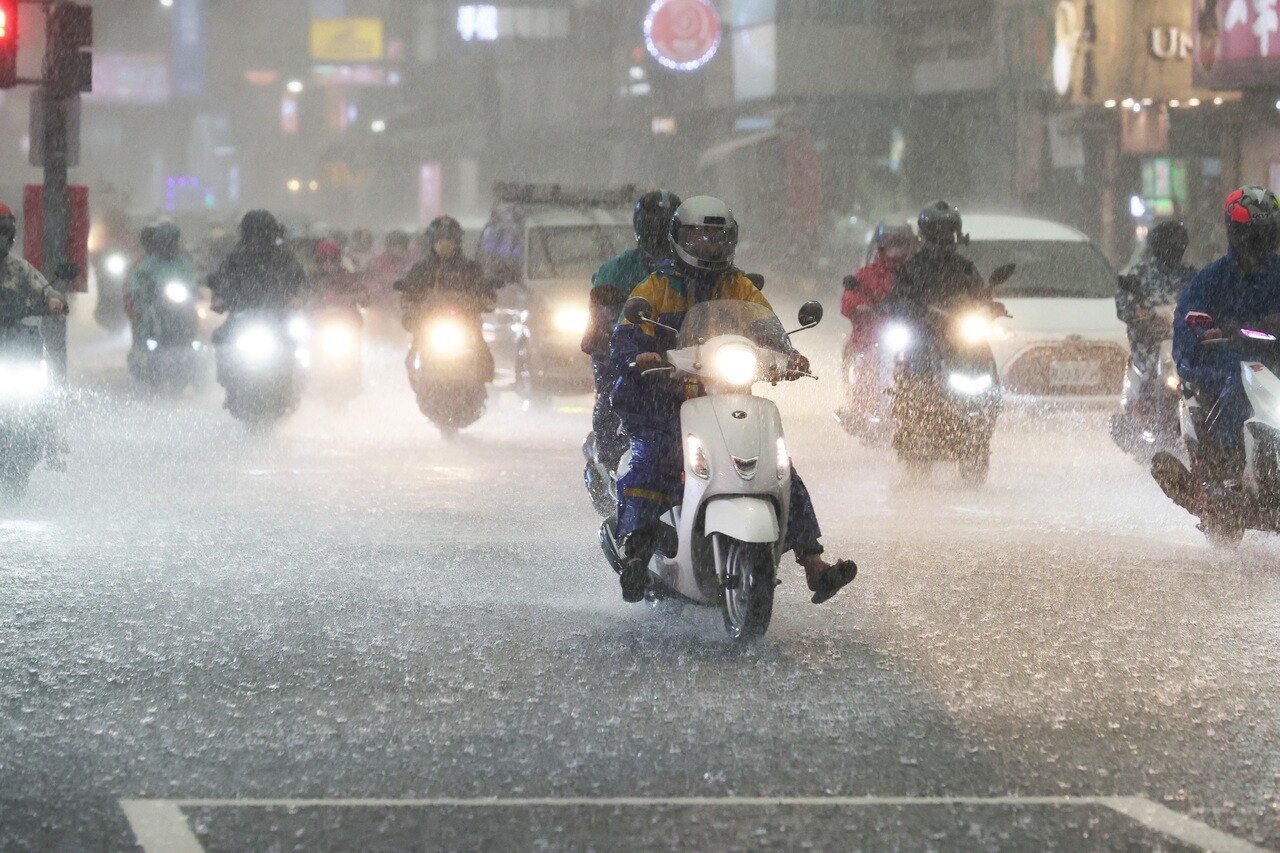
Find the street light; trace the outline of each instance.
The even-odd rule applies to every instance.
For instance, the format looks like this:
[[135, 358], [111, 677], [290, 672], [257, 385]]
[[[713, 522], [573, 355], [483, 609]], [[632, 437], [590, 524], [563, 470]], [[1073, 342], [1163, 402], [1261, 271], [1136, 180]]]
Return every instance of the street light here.
[[303, 91], [304, 87], [303, 83], [299, 80], [294, 79], [288, 82], [286, 86], [287, 91], [292, 94], [299, 94]]
[[387, 127], [386, 121], [379, 119], [372, 122], [370, 128], [373, 133], [383, 133]]
[[299, 192], [301, 188], [301, 182], [297, 179], [290, 179], [286, 185], [288, 190], [293, 193]]

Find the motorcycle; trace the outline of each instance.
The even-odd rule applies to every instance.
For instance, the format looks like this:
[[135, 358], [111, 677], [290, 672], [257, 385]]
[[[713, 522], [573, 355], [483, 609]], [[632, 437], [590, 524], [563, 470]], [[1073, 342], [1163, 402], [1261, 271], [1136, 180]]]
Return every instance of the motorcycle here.
[[63, 464], [57, 456], [57, 391], [51, 377], [49, 357], [41, 329], [41, 317], [49, 315], [46, 304], [22, 294], [0, 288], [0, 494], [9, 499], [16, 499], [24, 493], [34, 468], [43, 460], [50, 469], [63, 470]]
[[[1180, 443], [1179, 406], [1182, 397], [1178, 375], [1172, 354], [1173, 305], [1156, 308], [1154, 316], [1142, 322], [1141, 334], [1149, 340], [1159, 342], [1159, 357], [1154, 370], [1147, 375], [1131, 356], [1124, 381], [1120, 412], [1112, 415], [1109, 424], [1110, 435], [1119, 448], [1145, 465], [1157, 450], [1172, 450]], [[1132, 287], [1131, 276], [1120, 276], [1121, 288]]]
[[1223, 336], [1210, 339], [1203, 336], [1216, 325], [1211, 315], [1190, 311], [1185, 320], [1205, 346], [1230, 347], [1239, 358], [1239, 369], [1251, 413], [1243, 428], [1244, 469], [1239, 481], [1216, 482], [1208, 457], [1214, 452], [1204, 439], [1211, 404], [1201, 399], [1193, 388], [1187, 387], [1179, 407], [1180, 432], [1191, 460], [1190, 471], [1171, 452], [1160, 451], [1152, 458], [1151, 473], [1168, 497], [1200, 518], [1199, 528], [1214, 547], [1233, 548], [1239, 544], [1247, 528], [1280, 533], [1280, 314], [1266, 319], [1248, 328], [1217, 326]]
[[[898, 458], [914, 473], [924, 474], [938, 461], [956, 461], [962, 481], [973, 487], [986, 483], [990, 464], [990, 443], [1003, 404], [999, 377], [989, 340], [996, 320], [1009, 316], [1000, 303], [989, 300], [946, 307], [930, 306], [925, 320], [914, 328], [898, 321], [886, 324], [881, 341], [896, 357], [890, 412], [894, 424], [892, 444]], [[1010, 279], [1016, 266], [1009, 264], [998, 268], [988, 281], [991, 288]]]
[[[769, 308], [754, 302], [721, 300], [699, 303], [689, 310], [679, 331], [654, 322], [652, 305], [641, 297], [632, 297], [623, 310], [630, 323], [649, 323], [677, 334], [676, 346], [664, 355], [668, 366], [645, 371], [644, 375], [665, 372], [699, 384], [706, 394], [684, 401], [679, 412], [685, 469], [683, 501], [662, 515], [663, 534], [649, 566], [649, 601], [671, 600], [720, 609], [727, 632], [734, 640], [749, 640], [764, 635], [771, 621], [778, 564], [786, 534], [791, 485], [791, 466], [778, 409], [772, 401], [751, 394], [754, 383], [800, 377], [789, 370], [787, 334]], [[599, 535], [603, 551], [616, 572], [623, 571], [615, 517], [603, 522]], [[800, 308], [798, 331], [815, 327], [821, 319], [822, 307], [814, 301]], [[619, 474], [626, 473], [629, 453], [620, 464]]]
[[290, 316], [284, 311], [259, 310], [234, 313], [219, 329], [216, 339], [218, 381], [226, 390], [225, 406], [234, 417], [253, 427], [265, 426], [290, 414], [297, 408], [309, 356], [298, 344], [307, 332], [306, 320], [299, 316]]
[[417, 315], [417, 325], [407, 359], [409, 380], [421, 412], [438, 427], [447, 440], [483, 416], [486, 407], [487, 385], [492, 379], [493, 361], [484, 338], [479, 312], [459, 306], [456, 299], [436, 298], [424, 305]]
[[128, 370], [136, 379], [159, 391], [180, 394], [187, 386], [202, 387], [207, 368], [205, 346], [198, 338], [197, 290], [191, 282], [173, 280], [168, 282], [146, 281], [143, 285], [151, 291], [146, 302], [150, 307], [150, 327], [145, 337], [135, 333], [133, 344], [127, 358]]
[[310, 371], [308, 388], [332, 405], [343, 406], [359, 395], [363, 389], [363, 314], [357, 307], [323, 307], [312, 313], [307, 350], [310, 356]]

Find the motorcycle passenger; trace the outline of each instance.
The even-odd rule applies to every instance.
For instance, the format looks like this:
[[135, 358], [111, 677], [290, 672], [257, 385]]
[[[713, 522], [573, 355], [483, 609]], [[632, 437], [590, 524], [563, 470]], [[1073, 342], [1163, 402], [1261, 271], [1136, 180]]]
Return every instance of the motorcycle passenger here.
[[594, 275], [589, 300], [589, 323], [581, 344], [582, 351], [591, 357], [596, 393], [592, 424], [600, 461], [609, 471], [616, 468], [626, 448], [626, 437], [620, 434], [621, 422], [612, 409], [609, 397], [616, 380], [610, 361], [610, 339], [625, 300], [634, 288], [658, 269], [661, 264], [671, 259], [668, 238], [669, 221], [682, 201], [678, 196], [666, 190], [656, 190], [645, 194], [634, 205], [633, 220], [636, 246], [605, 262]]
[[156, 337], [156, 310], [162, 308], [163, 290], [166, 284], [176, 281], [188, 286], [194, 296], [197, 289], [195, 271], [189, 259], [182, 250], [180, 229], [174, 223], [164, 222], [142, 230], [140, 240], [146, 255], [133, 269], [126, 283], [125, 292], [126, 306], [133, 325], [133, 336], [135, 348], [142, 341]]
[[1126, 323], [1132, 364], [1145, 377], [1153, 376], [1158, 364], [1161, 341], [1167, 337], [1170, 330], [1159, 321], [1158, 308], [1173, 305], [1195, 274], [1196, 269], [1182, 261], [1190, 241], [1187, 230], [1182, 222], [1165, 222], [1154, 227], [1149, 234], [1143, 261], [1132, 270], [1129, 287], [1119, 289], [1115, 297], [1117, 318]]
[[[425, 233], [430, 248], [426, 257], [414, 265], [396, 287], [401, 293], [403, 327], [412, 334], [416, 334], [425, 311], [439, 296], [449, 301], [450, 306], [474, 316], [476, 327], [480, 325], [480, 315], [491, 308], [495, 300], [494, 288], [484, 278], [480, 264], [465, 257], [462, 252], [463, 228], [457, 220], [446, 214], [432, 220]], [[494, 363], [492, 354], [487, 345], [483, 347], [488, 382], [493, 380]], [[412, 347], [405, 363], [411, 367], [415, 353]]]
[[849, 348], [856, 352], [863, 352], [876, 343], [880, 323], [874, 311], [887, 300], [893, 288], [900, 267], [905, 263], [916, 243], [915, 237], [909, 226], [891, 226], [883, 224], [878, 225], [873, 237], [875, 248], [871, 260], [854, 274], [844, 279], [841, 312], [852, 324]]
[[[611, 361], [618, 377], [612, 400], [630, 438], [632, 455], [630, 467], [619, 481], [617, 529], [624, 564], [620, 582], [624, 601], [641, 601], [647, 582], [647, 567], [655, 549], [661, 515], [680, 500], [683, 464], [679, 414], [682, 401], [698, 390], [679, 380], [643, 378], [640, 373], [662, 365], [661, 352], [675, 343], [671, 333], [655, 327], [653, 336], [623, 318], [611, 336]], [[672, 328], [680, 328], [684, 315], [694, 303], [717, 299], [749, 301], [773, 309], [754, 283], [732, 264], [738, 238], [738, 225], [724, 201], [703, 196], [684, 201], [671, 219], [667, 238], [675, 256], [633, 290], [632, 295], [646, 298], [653, 307], [655, 317]], [[855, 578], [857, 567], [851, 560], [841, 560], [833, 565], [823, 561], [819, 527], [806, 487], [793, 469], [791, 483], [792, 491], [785, 550], [791, 550], [804, 570], [815, 603], [825, 602]], [[790, 351], [790, 369], [806, 373], [810, 362], [794, 349]]]
[[1193, 459], [1193, 472], [1199, 482], [1232, 480], [1241, 476], [1244, 460], [1241, 432], [1250, 412], [1240, 373], [1240, 357], [1230, 346], [1203, 346], [1202, 340], [1222, 337], [1217, 327], [1199, 335], [1185, 323], [1188, 312], [1201, 312], [1212, 316], [1216, 325], [1244, 326], [1280, 312], [1280, 255], [1275, 254], [1280, 238], [1280, 202], [1272, 192], [1260, 186], [1246, 186], [1232, 192], [1226, 199], [1224, 214], [1228, 246], [1225, 256], [1205, 266], [1184, 290], [1175, 309], [1173, 352], [1180, 378], [1209, 407], [1200, 451]]
[[40, 272], [24, 259], [11, 255], [17, 232], [16, 218], [8, 205], [0, 204], [0, 289], [41, 299], [45, 302], [49, 312], [55, 315], [64, 311], [65, 303], [62, 294], [50, 285]]
[[315, 270], [312, 277], [311, 287], [315, 300], [320, 307], [352, 309], [369, 306], [369, 296], [362, 279], [359, 275], [346, 269], [341, 248], [338, 242], [328, 239], [317, 241], [314, 251]]
[[240, 224], [240, 240], [210, 277], [208, 283], [213, 294], [212, 309], [218, 312], [227, 311], [232, 316], [213, 333], [213, 344], [220, 346], [226, 339], [239, 313], [247, 311], [284, 311], [298, 303], [305, 287], [305, 276], [302, 268], [290, 250], [282, 244], [284, 229], [267, 210], [254, 210], [245, 214]]

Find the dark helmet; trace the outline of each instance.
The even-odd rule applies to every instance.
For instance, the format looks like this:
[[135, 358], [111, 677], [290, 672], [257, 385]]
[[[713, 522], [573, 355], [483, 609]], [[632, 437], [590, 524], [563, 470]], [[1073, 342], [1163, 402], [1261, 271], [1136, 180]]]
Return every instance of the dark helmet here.
[[891, 225], [881, 222], [876, 228], [873, 234], [873, 242], [877, 254], [883, 252], [892, 256], [902, 257], [909, 253], [916, 240], [915, 235], [909, 225]]
[[665, 190], [655, 190], [645, 194], [635, 204], [633, 215], [633, 226], [638, 247], [649, 255], [662, 255], [667, 251], [669, 226], [673, 215], [683, 202], [678, 195]]
[[669, 227], [669, 243], [677, 258], [683, 265], [698, 270], [716, 271], [728, 269], [732, 263], [738, 239], [739, 228], [733, 213], [722, 200], [708, 196], [697, 196], [683, 202], [672, 216]]
[[171, 222], [162, 222], [152, 227], [151, 238], [154, 252], [164, 255], [173, 255], [179, 252], [181, 245], [181, 233], [179, 227]]
[[242, 241], [252, 244], [273, 244], [284, 235], [284, 229], [272, 214], [268, 211], [259, 209], [247, 212], [242, 219], [240, 225], [240, 233]]
[[929, 244], [953, 245], [962, 242], [962, 220], [959, 210], [942, 200], [938, 200], [922, 210], [918, 218], [918, 228], [921, 239]]
[[1158, 224], [1148, 234], [1146, 251], [1151, 259], [1159, 266], [1167, 269], [1176, 267], [1181, 264], [1189, 243], [1189, 236], [1185, 225], [1179, 221], [1171, 221]]
[[1275, 251], [1280, 234], [1280, 200], [1268, 189], [1252, 184], [1236, 190], [1227, 197], [1224, 212], [1228, 245], [1245, 260], [1255, 264], [1261, 263], [1268, 254]]
[[464, 234], [464, 230], [458, 220], [448, 215], [441, 215], [432, 220], [428, 225], [424, 235], [429, 246], [433, 246], [439, 239], [449, 239], [460, 244]]
[[156, 226], [149, 225], [142, 228], [139, 235], [139, 244], [145, 253], [149, 254], [153, 254], [157, 252], [156, 241]]

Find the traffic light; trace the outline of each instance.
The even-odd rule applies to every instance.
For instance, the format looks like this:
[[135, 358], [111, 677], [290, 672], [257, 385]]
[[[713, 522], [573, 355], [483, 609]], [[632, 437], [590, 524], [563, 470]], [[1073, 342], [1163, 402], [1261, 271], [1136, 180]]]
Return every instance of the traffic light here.
[[92, 55], [83, 50], [92, 45], [92, 7], [70, 2], [55, 2], [49, 13], [48, 30], [49, 41], [46, 56], [46, 84], [51, 96], [59, 99], [68, 98], [82, 92], [89, 92], [92, 88]]
[[19, 19], [19, 0], [0, 0], [0, 89], [13, 88], [17, 83], [18, 27]]

